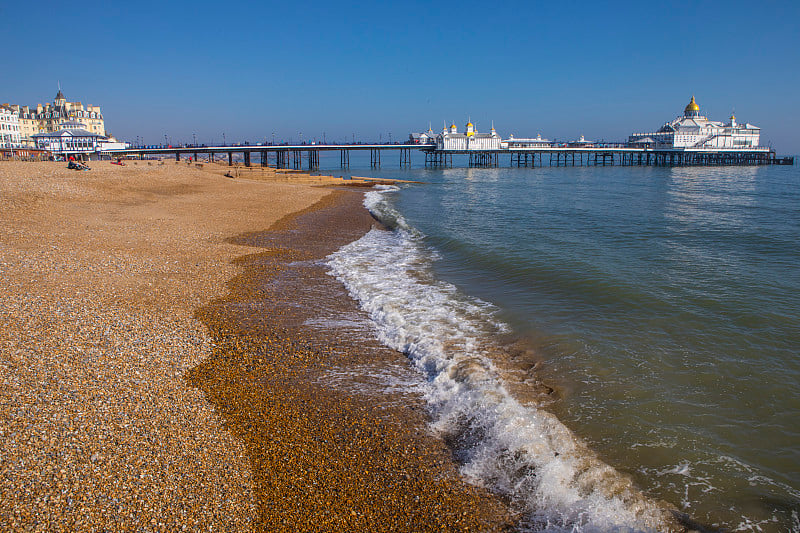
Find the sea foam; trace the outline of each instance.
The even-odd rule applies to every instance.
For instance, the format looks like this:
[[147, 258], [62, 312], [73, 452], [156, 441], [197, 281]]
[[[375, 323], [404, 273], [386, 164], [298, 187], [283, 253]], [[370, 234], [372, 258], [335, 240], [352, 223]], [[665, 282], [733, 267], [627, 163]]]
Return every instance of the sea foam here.
[[550, 412], [519, 403], [507, 390], [490, 356], [493, 336], [509, 329], [497, 318], [494, 306], [461, 293], [456, 287], [435, 278], [431, 267], [437, 255], [424, 244], [424, 235], [409, 225], [391, 203], [391, 197], [398, 189], [389, 185], [365, 194], [365, 206], [391, 229], [375, 229], [328, 257], [331, 274], [342, 282], [375, 324], [378, 337], [385, 345], [405, 353], [427, 382], [423, 392], [431, 412], [433, 430], [452, 445], [465, 477], [506, 497], [524, 516], [522, 527], [533, 531], [649, 531], [666, 529], [664, 508], [639, 492], [628, 478], [604, 463]]

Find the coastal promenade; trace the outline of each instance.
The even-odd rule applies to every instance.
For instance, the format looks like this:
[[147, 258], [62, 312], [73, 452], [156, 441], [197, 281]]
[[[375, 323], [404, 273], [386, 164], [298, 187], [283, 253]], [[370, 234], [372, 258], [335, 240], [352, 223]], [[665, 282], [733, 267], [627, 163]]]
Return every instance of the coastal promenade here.
[[240, 159], [247, 168], [255, 164], [277, 168], [316, 170], [320, 169], [320, 153], [325, 152], [338, 152], [340, 168], [350, 168], [350, 153], [369, 151], [371, 168], [380, 168], [384, 161], [401, 166], [411, 166], [413, 151], [424, 158], [425, 167], [448, 168], [455, 166], [486, 167], [502, 166], [506, 160], [509, 166], [527, 167], [544, 166], [602, 166], [611, 165], [634, 166], [680, 166], [793, 164], [793, 158], [778, 158], [773, 150], [767, 147], [756, 147], [747, 149], [695, 148], [664, 149], [626, 146], [623, 142], [578, 147], [561, 145], [524, 148], [503, 148], [496, 150], [438, 150], [432, 144], [321, 144], [206, 146], [138, 148], [101, 151], [100, 157], [125, 157], [129, 158], [166, 157], [199, 159], [203, 156], [209, 159], [217, 159], [219, 155], [227, 158], [228, 166]]

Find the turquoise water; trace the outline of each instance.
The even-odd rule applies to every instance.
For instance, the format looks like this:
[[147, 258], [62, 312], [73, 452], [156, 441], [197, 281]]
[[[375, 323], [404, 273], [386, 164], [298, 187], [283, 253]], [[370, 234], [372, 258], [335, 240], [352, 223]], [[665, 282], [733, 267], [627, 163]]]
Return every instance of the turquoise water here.
[[431, 260], [424, 266], [431, 278], [452, 285], [463, 297], [490, 304], [491, 320], [509, 326], [485, 328], [507, 352], [496, 359], [527, 360], [528, 373], [557, 390], [547, 402], [525, 399], [524, 380], [500, 373], [495, 378], [518, 382], [505, 388], [557, 417], [606, 464], [631, 477], [647, 498], [666, 501], [702, 524], [740, 531], [798, 531], [800, 527], [800, 296], [800, 173], [796, 167], [696, 167], [674, 168], [610, 167], [381, 170], [369, 174], [421, 179], [424, 183], [382, 193], [388, 207], [375, 208], [380, 217], [394, 209]]

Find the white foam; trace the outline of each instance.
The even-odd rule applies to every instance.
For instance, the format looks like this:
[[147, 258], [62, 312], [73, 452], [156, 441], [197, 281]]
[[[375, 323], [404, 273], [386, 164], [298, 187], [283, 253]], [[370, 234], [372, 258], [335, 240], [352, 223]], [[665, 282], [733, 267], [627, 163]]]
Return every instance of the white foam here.
[[659, 475], [672, 474], [687, 476], [687, 477], [691, 475], [691, 469], [690, 465], [688, 461], [682, 461], [682, 462], [672, 467], [663, 470], [658, 472]]
[[508, 328], [496, 319], [496, 310], [489, 304], [462, 294], [452, 285], [436, 280], [430, 268], [435, 254], [424, 246], [424, 236], [410, 226], [388, 201], [396, 187], [386, 187], [366, 194], [365, 206], [394, 230], [372, 230], [361, 239], [344, 247], [327, 258], [332, 274], [338, 278], [374, 321], [379, 339], [388, 346], [403, 352], [426, 378], [425, 397], [431, 409], [434, 430], [453, 444], [467, 478], [504, 495], [527, 514], [527, 528], [548, 531], [570, 531], [649, 530], [664, 529], [662, 508], [642, 495], [626, 477], [602, 462], [551, 413], [520, 404], [508, 393], [489, 355], [492, 335]]

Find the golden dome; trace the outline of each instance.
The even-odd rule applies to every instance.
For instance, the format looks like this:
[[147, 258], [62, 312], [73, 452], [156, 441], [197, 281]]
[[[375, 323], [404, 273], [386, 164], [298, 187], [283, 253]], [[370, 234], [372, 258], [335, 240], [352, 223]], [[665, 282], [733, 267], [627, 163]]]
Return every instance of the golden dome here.
[[467, 127], [474, 127], [472, 123], [470, 122], [468, 122], [466, 126]]
[[694, 112], [699, 112], [700, 109], [698, 104], [695, 101], [694, 96], [692, 96], [690, 103], [686, 106], [685, 111], [685, 113]]

